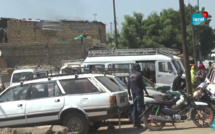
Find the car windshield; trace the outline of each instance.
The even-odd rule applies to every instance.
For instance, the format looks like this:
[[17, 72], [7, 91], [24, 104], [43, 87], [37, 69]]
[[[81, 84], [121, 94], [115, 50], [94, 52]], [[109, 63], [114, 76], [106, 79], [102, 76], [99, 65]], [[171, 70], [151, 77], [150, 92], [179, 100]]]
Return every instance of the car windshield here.
[[46, 77], [47, 76], [47, 72], [43, 71], [45, 72], [42, 71], [40, 72], [36, 72], [36, 76], [39, 78], [40, 77]]
[[172, 62], [177, 71], [181, 69], [183, 71], [180, 67], [180, 65], [175, 61], [177, 60], [172, 60]]
[[33, 77], [33, 73], [29, 72], [23, 72], [21, 73], [15, 73], [13, 76], [12, 82], [20, 82], [22, 78], [23, 79], [32, 79]]
[[123, 89], [118, 85], [112, 81], [108, 78], [104, 76], [98, 76], [96, 77], [95, 77], [98, 81], [102, 83], [109, 91], [113, 92], [124, 91], [124, 89]]
[[20, 86], [12, 87], [1, 95], [0, 98], [0, 102], [11, 101], [19, 100], [23, 100], [26, 99], [27, 91], [27, 87], [30, 85], [18, 85]]
[[184, 70], [182, 66], [184, 66], [180, 63], [181, 61], [180, 60], [178, 61], [179, 60], [176, 61], [180, 69], [180, 70]]

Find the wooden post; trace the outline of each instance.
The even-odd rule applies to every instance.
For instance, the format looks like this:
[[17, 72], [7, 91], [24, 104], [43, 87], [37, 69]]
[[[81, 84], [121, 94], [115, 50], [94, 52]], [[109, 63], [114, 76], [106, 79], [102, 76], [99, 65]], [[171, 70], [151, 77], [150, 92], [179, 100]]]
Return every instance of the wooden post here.
[[115, 4], [115, 0], [113, 0], [113, 7], [114, 17], [114, 21], [115, 35], [115, 48], [118, 49], [118, 40], [117, 37], [118, 39], [117, 30], [116, 23], [117, 25], [116, 17]]
[[[191, 23], [192, 37], [193, 51], [193, 56], [195, 65], [197, 65], [196, 52], [196, 48], [195, 35], [194, 28], [192, 24]], [[192, 18], [192, 13], [193, 15], [192, 9], [192, 5], [189, 5], [190, 7], [191, 18]], [[193, 20], [191, 20], [191, 21], [192, 21]]]
[[189, 95], [193, 92], [191, 92], [192, 90], [191, 79], [189, 60], [188, 50], [187, 43], [186, 27], [185, 24], [186, 24], [185, 21], [185, 15], [184, 4], [184, 0], [179, 0], [180, 10], [180, 20], [181, 28], [182, 40], [183, 54], [185, 66], [186, 82], [187, 94]]

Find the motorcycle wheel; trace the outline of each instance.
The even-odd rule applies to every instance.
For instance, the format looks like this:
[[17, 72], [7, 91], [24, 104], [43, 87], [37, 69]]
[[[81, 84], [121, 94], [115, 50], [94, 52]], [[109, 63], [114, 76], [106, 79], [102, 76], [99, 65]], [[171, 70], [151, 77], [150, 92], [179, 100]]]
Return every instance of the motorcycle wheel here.
[[192, 117], [191, 117], [194, 123], [197, 127], [210, 127], [214, 119], [214, 114], [212, 110], [210, 108], [206, 107], [198, 107], [198, 108], [193, 110], [192, 113]]
[[[166, 122], [164, 121], [162, 121], [154, 119], [150, 119], [149, 116], [150, 114], [155, 115], [156, 111], [149, 110], [149, 111], [145, 113], [144, 121], [146, 128], [150, 129], [151, 131], [155, 131], [160, 130], [164, 127]], [[159, 111], [157, 115], [158, 116], [163, 116]]]

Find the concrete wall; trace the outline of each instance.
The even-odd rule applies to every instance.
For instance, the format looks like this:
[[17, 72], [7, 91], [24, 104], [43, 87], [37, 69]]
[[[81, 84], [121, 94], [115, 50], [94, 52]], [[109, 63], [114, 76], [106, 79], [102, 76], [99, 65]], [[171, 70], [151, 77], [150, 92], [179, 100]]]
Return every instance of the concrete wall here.
[[[100, 45], [102, 43], [106, 43], [106, 33], [105, 26], [103, 23], [99, 22], [76, 21], [68, 21], [62, 20], [61, 22], [45, 21], [30, 21], [22, 20], [12, 19], [7, 21], [7, 27], [6, 29], [7, 33], [8, 43], [33, 43], [31, 42], [38, 43], [52, 43], [65, 42], [73, 40], [74, 38], [82, 34], [86, 34], [91, 38], [99, 41]], [[93, 44], [96, 45], [98, 44]]]
[[[3, 27], [6, 31], [7, 41], [1, 41], [0, 45], [0, 49], [2, 53], [0, 64], [0, 68], [3, 68], [7, 67], [12, 68], [18, 65], [31, 65], [29, 64], [39, 65], [43, 64], [47, 65], [51, 65], [57, 67], [61, 67], [61, 60], [72, 60], [84, 58], [87, 54], [88, 49], [93, 47], [100, 46], [106, 43], [106, 36], [105, 25], [100, 22], [76, 21], [63, 20], [60, 22], [37, 20], [33, 21], [29, 20], [7, 19], [2, 19], [0, 22], [0, 27]], [[74, 38], [82, 34], [87, 34], [87, 38], [83, 39], [83, 43], [81, 40], [74, 40]], [[3, 35], [1, 39], [3, 40]]]
[[73, 42], [65, 43], [54, 43], [50, 44], [32, 43], [28, 43], [20, 45], [21, 44], [7, 43], [1, 43], [0, 46], [2, 53], [1, 59], [3, 60], [2, 65], [5, 61], [7, 63], [7, 67], [14, 67], [17, 65], [28, 65], [32, 64], [37, 65], [51, 65], [56, 67], [60, 67], [61, 65], [61, 61], [64, 60], [72, 60], [84, 58], [87, 54], [87, 50], [92, 47], [92, 40], [90, 39], [84, 39], [83, 42], [84, 49], [84, 53], [82, 53], [82, 46], [80, 40], [74, 40]]

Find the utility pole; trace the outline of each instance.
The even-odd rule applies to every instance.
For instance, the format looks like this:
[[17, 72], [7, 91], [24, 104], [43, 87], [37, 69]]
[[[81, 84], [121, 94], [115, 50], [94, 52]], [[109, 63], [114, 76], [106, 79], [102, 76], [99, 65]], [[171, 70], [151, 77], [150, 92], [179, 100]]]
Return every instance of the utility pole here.
[[113, 0], [113, 7], [114, 17], [114, 21], [115, 35], [115, 44], [116, 50], [118, 48], [118, 44], [117, 35], [117, 29], [116, 25], [117, 21], [116, 23], [116, 17], [115, 4], [115, 0]]
[[[197, 65], [196, 52], [196, 48], [195, 35], [194, 28], [192, 24], [191, 23], [192, 37], [193, 51], [193, 56], [195, 65]], [[192, 9], [192, 5], [189, 5], [190, 7], [191, 18], [192, 18], [192, 13], [193, 15]], [[191, 21], [192, 21], [193, 20], [191, 20]]]
[[185, 66], [186, 83], [187, 93], [189, 96], [192, 92], [190, 91], [192, 90], [191, 81], [191, 77], [189, 67], [189, 57], [188, 52], [187, 41], [186, 28], [185, 23], [186, 25], [185, 20], [185, 15], [184, 4], [184, 0], [179, 0], [180, 10], [180, 20], [181, 28], [182, 40], [183, 54]]
[[[199, 38], [198, 38], [199, 52], [199, 60], [201, 63], [202, 60], [201, 49], [200, 36], [200, 29], [198, 25], [198, 34]], [[197, 0], [198, 10], [198, 14], [199, 12], [199, 0]]]
[[112, 36], [112, 22], [110, 22], [110, 32]]

